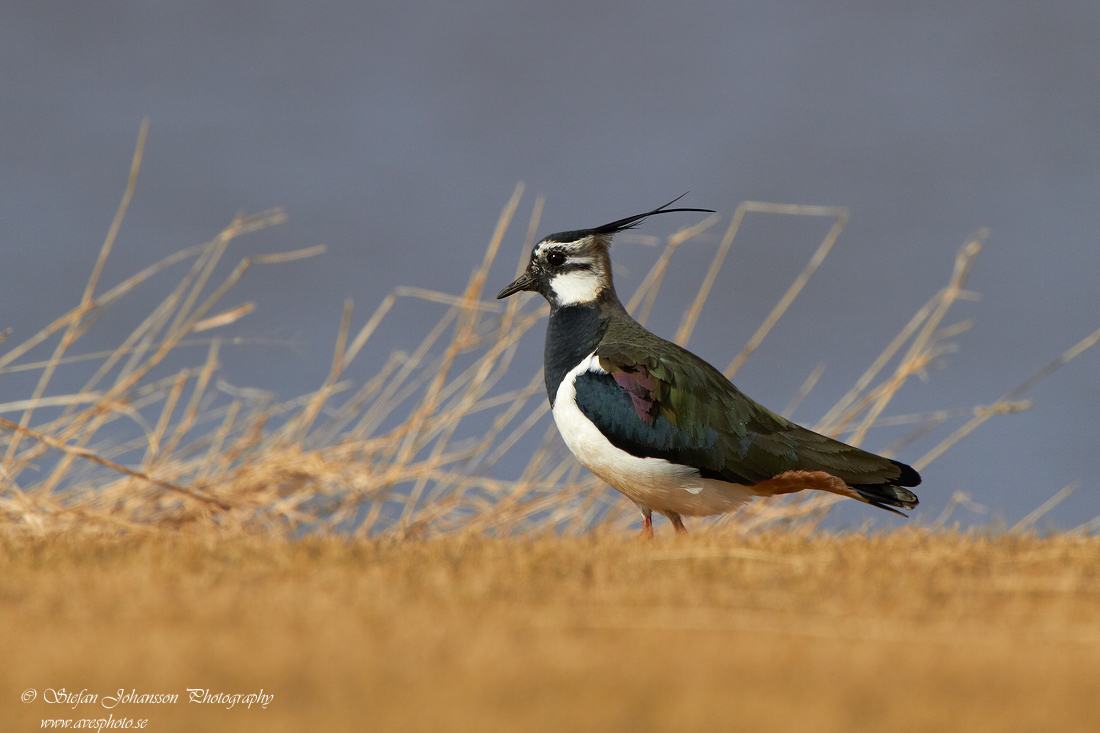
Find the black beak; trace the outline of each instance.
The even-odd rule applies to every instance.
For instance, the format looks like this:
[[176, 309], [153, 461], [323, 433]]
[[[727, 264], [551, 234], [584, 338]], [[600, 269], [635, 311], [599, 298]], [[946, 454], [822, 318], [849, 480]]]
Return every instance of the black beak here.
[[537, 289], [537, 279], [528, 272], [524, 272], [522, 275], [500, 291], [497, 295], [497, 299], [502, 299], [521, 291], [532, 291]]

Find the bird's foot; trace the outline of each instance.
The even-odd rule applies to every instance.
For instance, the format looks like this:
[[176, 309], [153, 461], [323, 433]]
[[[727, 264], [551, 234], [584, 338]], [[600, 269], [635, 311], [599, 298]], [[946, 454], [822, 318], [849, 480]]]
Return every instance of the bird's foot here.
[[650, 510], [643, 510], [643, 526], [640, 534], [640, 538], [645, 539], [653, 539], [654, 533], [652, 519], [652, 515]]

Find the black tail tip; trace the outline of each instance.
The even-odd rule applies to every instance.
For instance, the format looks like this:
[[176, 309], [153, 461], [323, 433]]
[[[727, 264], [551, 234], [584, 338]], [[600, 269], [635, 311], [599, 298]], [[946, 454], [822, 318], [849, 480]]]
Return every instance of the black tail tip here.
[[[900, 471], [899, 477], [891, 481], [892, 484], [903, 487], [914, 487], [920, 485], [921, 478], [918, 472], [910, 466], [896, 461], [891, 461]], [[916, 498], [914, 495], [913, 499], [915, 502]]]
[[895, 508], [914, 509], [919, 505], [918, 497], [912, 492], [904, 488], [887, 484], [880, 485], [867, 485], [850, 487], [858, 493], [861, 500], [875, 507], [906, 517], [906, 515]]

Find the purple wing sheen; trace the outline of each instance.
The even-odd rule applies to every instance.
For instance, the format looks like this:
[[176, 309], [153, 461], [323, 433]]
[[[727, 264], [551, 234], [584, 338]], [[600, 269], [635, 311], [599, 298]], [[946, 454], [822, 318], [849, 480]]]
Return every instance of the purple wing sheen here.
[[657, 381], [644, 366], [636, 365], [628, 370], [615, 369], [612, 373], [615, 382], [629, 394], [640, 419], [648, 425], [652, 426], [659, 412], [659, 406], [654, 397], [657, 385]]

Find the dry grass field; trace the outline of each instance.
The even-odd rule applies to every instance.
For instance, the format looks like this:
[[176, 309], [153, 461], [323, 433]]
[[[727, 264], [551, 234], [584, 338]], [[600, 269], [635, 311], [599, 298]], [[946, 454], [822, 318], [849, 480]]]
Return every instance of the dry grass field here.
[[[139, 140], [128, 187], [85, 287], [70, 309], [31, 335], [0, 334], [0, 618], [0, 732], [42, 729], [44, 720], [152, 731], [449, 730], [487, 731], [632, 730], [998, 731], [1097, 730], [1100, 713], [1100, 517], [1066, 533], [1035, 537], [1034, 524], [1072, 488], [1061, 490], [1015, 526], [988, 535], [951, 532], [952, 509], [976, 506], [959, 492], [931, 525], [888, 534], [820, 532], [837, 496], [798, 496], [754, 503], [735, 515], [693, 523], [691, 537], [636, 541], [637, 509], [580, 469], [549, 423], [541, 373], [516, 375], [511, 367], [522, 337], [546, 316], [541, 300], [497, 302], [482, 292], [521, 199], [517, 188], [463, 294], [397, 287], [364, 319], [348, 301], [334, 335], [328, 376], [320, 386], [290, 399], [220, 380], [220, 357], [228, 349], [248, 347], [229, 327], [256, 309], [254, 302], [221, 305], [247, 271], [315, 256], [323, 248], [234, 256], [245, 236], [285, 219], [279, 210], [237, 218], [211, 241], [182, 250], [108, 287], [105, 267], [132, 197], [143, 154]], [[989, 419], [1028, 408], [1031, 387], [1100, 341], [1098, 329], [993, 403], [889, 415], [892, 398], [909, 383], [932, 372], [971, 324], [950, 319], [985, 236], [979, 232], [960, 248], [951, 274], [813, 428], [855, 444], [883, 428], [901, 431], [871, 448], [922, 469]], [[779, 320], [836, 242], [848, 217], [844, 209], [745, 202], [735, 211], [674, 339], [686, 344], [746, 215], [821, 217], [828, 229], [804, 268], [724, 372], [732, 377]], [[627, 306], [644, 324], [678, 247], [719, 222], [711, 217], [666, 239]], [[379, 355], [372, 340], [382, 323], [412, 297], [443, 311], [420, 330], [402, 321], [409, 348]], [[108, 311], [133, 328], [111, 349], [86, 345]], [[818, 365], [783, 412], [790, 415], [822, 374]], [[148, 313], [126, 305], [138, 289], [159, 299]], [[111, 702], [125, 695], [179, 695], [175, 702]], [[529, 244], [537, 231], [541, 201], [536, 201], [526, 230]], [[188, 689], [208, 690], [216, 702], [190, 703]], [[239, 701], [262, 690], [268, 706]]]
[[[120, 540], [6, 539], [0, 559], [0, 684], [6, 731], [38, 730], [41, 718], [126, 716], [147, 719], [150, 731], [450, 730], [471, 731], [649, 730], [998, 731], [1095, 730], [1100, 716], [1100, 539], [1076, 536], [994, 537], [913, 530], [880, 535], [772, 532], [745, 539], [714, 533], [645, 543], [618, 534], [573, 538], [492, 539], [466, 534], [424, 541], [200, 539], [183, 536]], [[113, 693], [120, 688], [141, 694], [180, 693], [177, 704], [69, 707], [41, 702], [43, 689]], [[266, 709], [186, 703], [186, 688], [275, 695]], [[24, 705], [16, 698], [27, 687], [39, 690], [38, 700]]]

